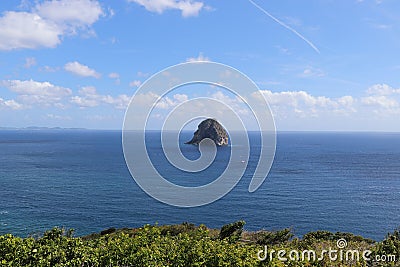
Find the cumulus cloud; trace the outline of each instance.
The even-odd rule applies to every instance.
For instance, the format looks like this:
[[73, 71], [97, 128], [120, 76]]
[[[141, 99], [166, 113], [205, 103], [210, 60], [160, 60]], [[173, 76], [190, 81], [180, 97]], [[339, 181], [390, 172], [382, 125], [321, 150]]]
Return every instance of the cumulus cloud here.
[[357, 114], [358, 117], [364, 117], [368, 120], [374, 116], [378, 118], [391, 116], [400, 114], [400, 89], [394, 88], [386, 84], [376, 84], [369, 87], [365, 92], [366, 95], [358, 97], [348, 96], [350, 95], [334, 98], [323, 96], [314, 96], [304, 91], [290, 91], [274, 92], [267, 90], [261, 90], [262, 93], [270, 105], [274, 115], [278, 118], [286, 118], [292, 116], [305, 118], [314, 117], [326, 118], [336, 114], [347, 116]]
[[338, 104], [344, 107], [346, 107], [350, 109], [352, 109], [353, 106], [355, 102], [355, 99], [351, 96], [344, 96], [339, 98], [338, 98], [335, 100], [339, 103]]
[[135, 95], [135, 99], [139, 105], [144, 106], [150, 105], [151, 104], [155, 102], [160, 96], [152, 92], [150, 92], [145, 94], [141, 93]]
[[70, 95], [72, 92], [70, 89], [56, 86], [48, 82], [39, 82], [32, 80], [23, 80], [25, 81], [17, 80], [13, 80], [3, 81], [3, 85], [7, 87], [12, 91], [18, 94], [29, 95], [39, 95], [50, 96], [61, 97]]
[[47, 20], [57, 24], [61, 28], [64, 30], [69, 30], [74, 32], [78, 28], [84, 28], [89, 26], [96, 22], [99, 18], [104, 13], [98, 1], [88, 0], [53, 0], [51, 1], [46, 1], [37, 5], [34, 10], [38, 15]]
[[396, 99], [390, 98], [384, 95], [380, 95], [382, 96], [372, 96], [364, 97], [361, 99], [362, 103], [366, 105], [384, 108], [394, 108], [399, 106], [399, 104]]
[[11, 11], [5, 13], [0, 19], [0, 50], [25, 49], [32, 49], [40, 47], [48, 47], [52, 48], [56, 46], [61, 42], [60, 37], [62, 34], [62, 30], [54, 23], [44, 20], [37, 14], [25, 12], [15, 12]]
[[[338, 97], [318, 96], [305, 91], [287, 91], [275, 92], [268, 90], [261, 90], [262, 95], [267, 99], [277, 123], [290, 128], [293, 123], [298, 126], [303, 123], [308, 123], [308, 127], [316, 123], [316, 127], [321, 124], [329, 126], [332, 121], [337, 125], [351, 125], [360, 121], [367, 123], [372, 120], [380, 120], [385, 117], [394, 118], [400, 114], [400, 90], [385, 84], [375, 84], [368, 88], [362, 96], [356, 97], [348, 95]], [[67, 108], [73, 106], [81, 108], [88, 108], [102, 106], [106, 106], [118, 109], [124, 109], [128, 106], [131, 97], [125, 94], [116, 95], [102, 94], [93, 86], [82, 87], [75, 95], [71, 89], [55, 85], [49, 82], [40, 82], [32, 80], [5, 80], [0, 82], [1, 86], [16, 94], [14, 99], [7, 99], [0, 98], [0, 110], [18, 110], [37, 106]], [[150, 93], [135, 95], [138, 105], [146, 106], [155, 104], [152, 118], [163, 118], [175, 107], [193, 98], [191, 94], [183, 93], [169, 94], [161, 98], [156, 93]], [[221, 90], [205, 91], [203, 97], [209, 97], [225, 104], [236, 111], [238, 115], [244, 118], [251, 118], [251, 112], [239, 97]], [[191, 111], [201, 113], [205, 111], [223, 115], [228, 111], [221, 105], [213, 105], [205, 107], [199, 103], [193, 104]], [[252, 96], [245, 95], [245, 100]]]
[[167, 96], [167, 97], [160, 98], [160, 96], [152, 92], [149, 92], [145, 94], [140, 93], [135, 95], [135, 100], [138, 105], [143, 106], [147, 106], [151, 105], [156, 104], [155, 107], [156, 109], [167, 110], [172, 108], [189, 99], [187, 95], [185, 94], [175, 94], [171, 97]]
[[379, 116], [385, 116], [396, 115], [400, 114], [400, 88], [394, 88], [386, 84], [375, 84], [368, 88], [366, 92], [368, 96], [362, 97], [361, 99], [361, 103], [368, 108], [372, 109], [373, 113]]
[[81, 107], [94, 107], [99, 105], [98, 95], [96, 89], [93, 87], [83, 87], [79, 92], [80, 96], [75, 96], [71, 97], [71, 103], [75, 104]]
[[80, 76], [87, 77], [91, 77], [100, 78], [101, 75], [93, 69], [92, 69], [87, 66], [80, 63], [76, 61], [72, 62], [69, 62], [64, 65], [64, 69], [69, 72], [73, 73]]
[[90, 0], [54, 0], [50, 1], [45, 1], [37, 4], [29, 11], [20, 12], [10, 11], [4, 12], [0, 19], [0, 50], [27, 49], [32, 49], [44, 47], [49, 48], [53, 48], [60, 44], [63, 36], [70, 34], [75, 34], [80, 30], [89, 31], [92, 24], [96, 22], [103, 13], [103, 11], [98, 1]]
[[188, 100], [189, 99], [187, 95], [185, 94], [176, 94], [171, 97], [173, 98], [167, 97], [161, 98], [160, 101], [157, 102], [156, 107], [157, 108], [165, 109], [169, 109], [178, 105], [179, 104], [184, 102]]
[[[262, 94], [267, 100], [271, 108], [274, 115], [277, 119], [286, 118], [307, 118], [324, 117], [333, 115], [344, 116], [348, 116], [357, 112], [359, 100], [351, 96], [345, 96], [334, 98], [323, 96], [314, 96], [304, 91], [292, 91], [274, 92], [267, 90], [261, 90]], [[222, 105], [207, 106], [206, 110], [215, 114], [221, 114], [221, 117], [226, 112], [228, 107], [235, 111], [238, 115], [246, 120], [251, 120], [252, 112], [240, 97], [218, 90], [204, 97], [219, 101]], [[162, 116], [175, 107], [193, 98], [186, 94], [177, 94], [165, 96], [161, 99], [159, 95], [150, 92], [146, 94], [140, 94], [135, 96], [138, 104], [147, 106], [156, 103], [154, 116]], [[191, 112], [200, 114], [205, 112], [205, 107], [197, 102], [192, 107]], [[259, 97], [259, 94], [253, 94], [252, 97]], [[246, 98], [249, 96], [242, 96]]]
[[225, 94], [219, 90], [211, 94], [207, 94], [206, 96], [199, 96], [193, 97], [184, 93], [179, 93], [161, 97], [153, 92], [149, 92], [145, 94], [139, 94], [135, 95], [135, 104], [141, 106], [149, 107], [153, 106], [154, 108], [150, 117], [156, 119], [162, 119], [175, 108], [187, 101], [194, 100], [198, 97], [203, 97], [221, 102], [217, 104], [206, 105], [206, 100], [194, 101], [189, 103], [190, 109], [191, 110], [178, 108], [175, 112], [175, 116], [187, 116], [189, 112], [195, 117], [201, 114], [218, 114], [218, 117], [221, 117], [232, 109], [240, 116], [248, 116], [250, 113], [247, 107], [239, 97]]
[[372, 95], [380, 95], [380, 96], [396, 94], [400, 94], [400, 88], [398, 89], [392, 87], [386, 84], [375, 84], [368, 88], [367, 93], [367, 94]]
[[[273, 92], [269, 90], [262, 90], [261, 92], [268, 102], [275, 115], [284, 117], [290, 115], [297, 115], [302, 117], [307, 116], [319, 116], [320, 112], [351, 113], [356, 111], [354, 104], [357, 101], [351, 96], [345, 96], [337, 98], [331, 98], [324, 96], [314, 96], [304, 91], [293, 91]], [[257, 96], [255, 93], [253, 97]]]
[[185, 94], [175, 94], [171, 96], [167, 96], [160, 98], [161, 96], [156, 94], [152, 92], [149, 92], [145, 94], [141, 93], [135, 95], [135, 100], [138, 105], [145, 106], [156, 104], [155, 107], [156, 109], [167, 110], [177, 106], [178, 105], [188, 100], [189, 96]]
[[1, 82], [2, 85], [18, 95], [18, 99], [27, 104], [32, 104], [55, 105], [58, 103], [64, 98], [71, 95], [72, 93], [71, 89], [58, 86], [54, 85], [49, 82], [40, 82], [32, 80], [7, 80]]
[[203, 2], [188, 0], [127, 0], [130, 2], [134, 2], [144, 7], [148, 11], [157, 13], [162, 14], [166, 10], [180, 10], [183, 17], [197, 16], [199, 13], [205, 6]]
[[19, 110], [24, 108], [25, 107], [21, 104], [12, 99], [13, 100], [5, 100], [2, 98], [0, 98], [0, 108], [6, 108], [14, 110]]
[[332, 106], [337, 103], [331, 100], [331, 99], [324, 96], [315, 97], [304, 91], [294, 91], [274, 92], [266, 90], [261, 91], [271, 105], [281, 105], [283, 104], [288, 106], [297, 107], [302, 105], [307, 106], [319, 106], [321, 107]]
[[189, 58], [186, 59], [186, 62], [198, 62], [209, 61], [211, 60], [207, 57], [205, 57], [201, 52], [197, 57], [193, 57]]
[[244, 105], [244, 103], [238, 96], [234, 97], [229, 96], [225, 94], [221, 91], [217, 91], [211, 95], [211, 98], [219, 101], [223, 103], [227, 106], [231, 108], [237, 112], [238, 114], [245, 115], [249, 114], [249, 110]]
[[82, 108], [89, 107], [93, 107], [98, 106], [102, 104], [109, 104], [113, 106], [118, 109], [124, 109], [129, 105], [130, 97], [126, 95], [119, 95], [115, 97], [108, 95], [103, 95], [98, 93], [95, 87], [91, 86], [87, 86], [80, 89], [79, 91], [79, 95], [71, 97], [71, 103], [75, 104]]

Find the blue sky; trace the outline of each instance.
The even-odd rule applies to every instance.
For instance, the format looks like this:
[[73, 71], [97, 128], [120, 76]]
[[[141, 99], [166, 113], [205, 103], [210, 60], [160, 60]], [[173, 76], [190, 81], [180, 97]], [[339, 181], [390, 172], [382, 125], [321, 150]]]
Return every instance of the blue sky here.
[[[54, 126], [63, 127], [81, 127], [97, 129], [121, 129], [125, 111], [131, 97], [142, 83], [152, 75], [169, 66], [189, 61], [208, 60], [229, 65], [239, 70], [254, 80], [270, 104], [278, 130], [393, 131], [400, 131], [400, 14], [400, 2], [395, 0], [359, 0], [339, 1], [321, 0], [299, 1], [269, 1], [163, 0], [116, 0], [110, 1], [80, 0], [24, 1], [2, 1], [0, 19], [0, 127]], [[185, 89], [168, 95], [154, 114], [152, 124], [156, 129], [170, 109], [197, 94], [236, 101], [221, 89], [212, 87]], [[145, 96], [143, 102], [153, 99]]]

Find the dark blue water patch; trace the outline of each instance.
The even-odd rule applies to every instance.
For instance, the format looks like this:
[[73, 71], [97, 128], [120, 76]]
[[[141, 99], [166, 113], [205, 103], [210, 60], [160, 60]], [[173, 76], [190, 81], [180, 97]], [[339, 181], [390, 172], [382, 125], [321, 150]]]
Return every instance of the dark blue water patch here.
[[[227, 146], [216, 146], [217, 154], [212, 164], [204, 170], [197, 172], [191, 172], [182, 170], [176, 167], [169, 162], [164, 153], [163, 148], [161, 145], [161, 132], [148, 132], [146, 136], [146, 146], [149, 153], [149, 157], [156, 169], [164, 178], [173, 183], [179, 185], [193, 187], [206, 185], [214, 181], [223, 174], [224, 170], [226, 169], [231, 158], [232, 149], [230, 144]], [[245, 164], [248, 163], [247, 173], [254, 173], [260, 152], [260, 146], [261, 142], [259, 133], [254, 132], [249, 136], [250, 148], [250, 158], [248, 159], [244, 157], [241, 163]], [[179, 137], [179, 143], [178, 143], [181, 153], [189, 160], [197, 160], [201, 155], [198, 145], [184, 144], [193, 137], [193, 132], [185, 131], [181, 131]]]
[[[244, 218], [247, 230], [292, 228], [299, 235], [320, 229], [351, 232], [379, 240], [387, 233], [400, 226], [400, 160], [400, 134], [384, 133], [278, 133], [276, 157], [269, 175], [258, 191], [250, 194], [247, 190], [254, 170], [257, 165], [260, 143], [256, 133], [250, 133], [252, 151], [244, 177], [232, 191], [220, 200], [206, 206], [195, 208], [180, 208], [172, 207], [154, 200], [141, 190], [131, 177], [124, 160], [121, 143], [121, 133], [117, 131], [59, 131], [0, 131], [0, 234], [9, 233], [21, 236], [43, 231], [54, 226], [63, 226], [67, 228], [75, 228], [78, 235], [97, 232], [110, 227], [137, 227], [147, 223], [171, 224], [189, 221], [198, 224], [203, 223], [211, 227], [220, 227], [224, 224]], [[226, 162], [217, 162], [203, 173], [193, 176], [171, 167], [162, 154], [158, 132], [148, 135], [155, 140], [148, 148], [151, 159], [171, 181], [183, 185], [194, 186], [211, 181], [221, 173]], [[194, 159], [199, 152], [196, 146], [181, 145], [182, 153]]]
[[[193, 187], [202, 186], [210, 183], [218, 178], [223, 172], [229, 162], [231, 150], [229, 146], [217, 147], [217, 154], [212, 164], [204, 170], [197, 172], [191, 172], [182, 170], [176, 167], [169, 162], [165, 155], [163, 146], [161, 146], [161, 132], [148, 132], [146, 135], [146, 147], [149, 152], [149, 157], [155, 167], [161, 176], [167, 180], [177, 185]], [[181, 132], [179, 136], [179, 141], [178, 145], [183, 156], [192, 161], [198, 159], [201, 155], [199, 148], [197, 145], [184, 144], [193, 137], [193, 132]], [[172, 133], [165, 133], [168, 134], [175, 135]]]

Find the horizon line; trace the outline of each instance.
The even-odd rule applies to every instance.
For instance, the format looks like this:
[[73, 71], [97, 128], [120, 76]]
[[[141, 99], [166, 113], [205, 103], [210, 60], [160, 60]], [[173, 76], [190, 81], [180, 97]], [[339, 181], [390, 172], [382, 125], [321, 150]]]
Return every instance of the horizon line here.
[[[107, 129], [93, 128], [71, 127], [61, 127], [57, 126], [53, 127], [39, 126], [15, 127], [0, 127], [0, 131], [15, 130], [32, 130], [36, 131], [47, 130], [61, 131], [65, 130], [74, 131], [118, 131], [123, 132], [123, 129]], [[400, 131], [382, 130], [343, 130], [337, 129], [339, 130], [276, 130], [276, 133], [294, 133], [298, 132], [299, 133], [400, 133]], [[153, 132], [159, 132], [164, 131], [160, 129], [146, 129], [146, 131]], [[246, 132], [262, 132], [264, 131], [250, 129]], [[176, 132], [180, 130], [163, 130], [166, 132]], [[191, 132], [197, 130], [195, 129], [191, 130], [181, 130], [184, 132]], [[138, 129], [136, 130], [128, 130], [131, 131], [143, 131]], [[236, 132], [240, 130], [231, 130], [231, 132]]]

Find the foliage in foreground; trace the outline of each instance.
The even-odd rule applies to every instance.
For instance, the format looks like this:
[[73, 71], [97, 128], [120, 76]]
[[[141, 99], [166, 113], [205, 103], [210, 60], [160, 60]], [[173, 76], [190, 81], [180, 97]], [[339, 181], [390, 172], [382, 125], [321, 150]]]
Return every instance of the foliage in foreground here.
[[[183, 266], [208, 266], [212, 267], [221, 266], [396, 266], [400, 258], [400, 236], [399, 231], [387, 235], [384, 241], [377, 243], [361, 237], [346, 233], [332, 233], [324, 231], [319, 231], [306, 234], [302, 239], [293, 238], [290, 228], [274, 232], [267, 231], [249, 232], [242, 231], [244, 222], [240, 221], [222, 227], [220, 231], [207, 228], [203, 225], [197, 226], [187, 223], [179, 225], [163, 226], [153, 226], [147, 225], [141, 228], [116, 230], [112, 228], [86, 237], [72, 237], [72, 231], [66, 232], [62, 229], [56, 228], [46, 232], [39, 238], [22, 238], [9, 235], [0, 236], [0, 266]], [[326, 257], [320, 260], [304, 259], [288, 259], [284, 261], [278, 259], [277, 254], [262, 261], [257, 258], [257, 253], [265, 251], [266, 245], [269, 252], [283, 250], [288, 251], [314, 250], [318, 252], [330, 248], [337, 248], [336, 241], [343, 237], [348, 243], [346, 249], [361, 250], [372, 250], [371, 259], [379, 255], [395, 255], [397, 261], [378, 262], [374, 261], [367, 262], [362, 259], [355, 261], [338, 260], [332, 261]]]

